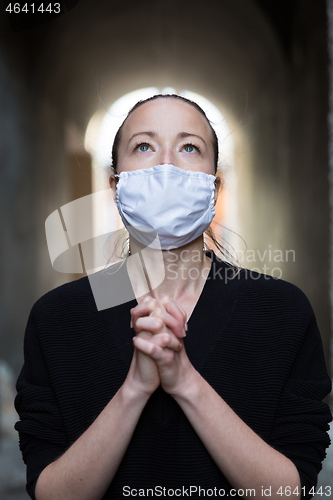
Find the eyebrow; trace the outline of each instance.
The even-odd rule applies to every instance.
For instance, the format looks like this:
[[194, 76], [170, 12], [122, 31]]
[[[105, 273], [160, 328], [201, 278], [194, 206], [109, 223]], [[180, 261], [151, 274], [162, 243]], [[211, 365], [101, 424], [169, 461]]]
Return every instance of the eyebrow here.
[[142, 131], [144, 132], [140, 132], [132, 135], [129, 141], [129, 142], [134, 138], [139, 135], [147, 135], [151, 137], [155, 137], [158, 135], [154, 132], [150, 131]]
[[[205, 145], [206, 145], [206, 143], [204, 139], [200, 136], [196, 134], [192, 133], [184, 132], [180, 132], [177, 136], [177, 138], [181, 138], [179, 139], [190, 137], [196, 137], [202, 140]], [[156, 132], [150, 131], [144, 131], [132, 135], [129, 142], [134, 138], [139, 135], [147, 135], [153, 138], [157, 136], [158, 135]]]
[[205, 145], [206, 145], [206, 143], [204, 139], [200, 136], [196, 134], [184, 132], [180, 132], [182, 133], [179, 133], [177, 137], [182, 138], [192, 137], [196, 137], [202, 140]]

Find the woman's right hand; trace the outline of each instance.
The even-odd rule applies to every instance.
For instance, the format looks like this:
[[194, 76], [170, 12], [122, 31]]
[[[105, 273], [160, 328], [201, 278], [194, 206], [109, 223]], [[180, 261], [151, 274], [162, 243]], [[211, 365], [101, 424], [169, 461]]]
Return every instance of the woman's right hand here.
[[[161, 347], [166, 347], [176, 351], [180, 350], [182, 346], [178, 339], [173, 335], [163, 336], [163, 333], [170, 333], [171, 331], [165, 324], [161, 318], [163, 317], [166, 312], [164, 306], [155, 299], [148, 297], [133, 309], [131, 324], [135, 330], [136, 336], [155, 343]], [[126, 380], [127, 385], [136, 391], [139, 391], [149, 396], [157, 389], [160, 384], [160, 376], [155, 361], [134, 347], [133, 357]], [[180, 338], [183, 336], [183, 331], [176, 331]], [[159, 313], [154, 316], [155, 312]]]
[[[135, 348], [134, 349], [133, 358], [125, 382], [130, 388], [136, 392], [141, 392], [146, 395], [150, 396], [158, 387], [160, 384], [160, 379], [156, 364], [152, 359]], [[153, 334], [147, 331], [142, 331], [137, 335], [146, 340], [150, 340]]]
[[[156, 364], [152, 359], [135, 348], [134, 351], [130, 368], [125, 381], [125, 384], [137, 393], [142, 393], [149, 396], [157, 389], [160, 384], [160, 378]], [[163, 322], [157, 318], [149, 320], [151, 324], [150, 331], [144, 329], [137, 333], [135, 330], [136, 325], [133, 324], [133, 315], [131, 318], [131, 325], [137, 335], [146, 340], [151, 340], [154, 334], [158, 334], [163, 329]], [[150, 315], [152, 311], [149, 305], [149, 301], [145, 300], [135, 307], [135, 310], [139, 310], [139, 315], [134, 320], [135, 324], [139, 316], [140, 317], [146, 317]]]

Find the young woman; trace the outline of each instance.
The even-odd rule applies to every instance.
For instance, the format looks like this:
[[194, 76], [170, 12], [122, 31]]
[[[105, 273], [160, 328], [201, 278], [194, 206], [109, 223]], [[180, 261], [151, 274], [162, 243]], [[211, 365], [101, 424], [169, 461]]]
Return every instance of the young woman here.
[[[149, 255], [144, 270], [128, 257], [120, 270], [121, 281], [134, 291], [134, 299], [106, 310], [98, 310], [87, 277], [60, 287], [48, 293], [34, 305], [28, 323], [25, 340], [25, 362], [17, 384], [16, 407], [21, 419], [16, 425], [24, 460], [27, 465], [27, 489], [31, 497], [40, 500], [66, 499], [89, 500], [143, 497], [232, 497], [310, 498], [329, 442], [327, 431], [331, 416], [328, 406], [321, 401], [330, 391], [331, 383], [326, 370], [321, 341], [313, 311], [305, 295], [295, 286], [287, 282], [234, 267], [204, 248], [203, 235], [212, 220], [220, 182], [216, 175], [218, 151], [216, 136], [203, 111], [195, 103], [173, 95], [162, 95], [140, 102], [132, 109], [117, 134], [113, 149], [113, 171], [110, 181], [120, 213], [128, 230], [131, 257], [141, 254], [148, 245]], [[162, 253], [164, 280], [152, 290], [142, 292], [143, 278], [149, 283]]]

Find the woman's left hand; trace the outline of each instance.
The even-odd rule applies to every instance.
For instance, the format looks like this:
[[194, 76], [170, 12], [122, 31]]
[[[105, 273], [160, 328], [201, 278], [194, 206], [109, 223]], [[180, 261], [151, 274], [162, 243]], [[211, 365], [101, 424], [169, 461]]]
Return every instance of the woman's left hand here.
[[[186, 315], [177, 303], [168, 297], [164, 297], [160, 302], [148, 296], [143, 302], [131, 310], [133, 328], [137, 334], [133, 341], [136, 348], [153, 359], [156, 364], [160, 375], [161, 385], [165, 391], [174, 396], [185, 390], [192, 382], [198, 374], [189, 360], [186, 353], [182, 339], [185, 335]], [[141, 337], [139, 333], [148, 331], [154, 335], [148, 340]], [[159, 321], [155, 321], [158, 317]]]

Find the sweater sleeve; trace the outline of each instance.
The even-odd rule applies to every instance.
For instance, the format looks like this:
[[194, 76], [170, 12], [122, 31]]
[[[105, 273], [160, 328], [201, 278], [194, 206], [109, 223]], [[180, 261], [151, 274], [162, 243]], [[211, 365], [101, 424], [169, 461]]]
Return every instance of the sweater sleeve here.
[[331, 387], [331, 381], [327, 373], [321, 338], [314, 313], [308, 302], [309, 317], [308, 326], [302, 342], [296, 356], [287, 381], [280, 396], [276, 417], [271, 432], [269, 444], [289, 458], [297, 468], [300, 476], [302, 491], [302, 498], [308, 500], [313, 496], [310, 492], [311, 488], [316, 487], [318, 474], [322, 467], [322, 462], [326, 455], [326, 449], [330, 444], [330, 439], [328, 434], [329, 424], [332, 420], [332, 416], [329, 407], [322, 399], [329, 394]]
[[15, 401], [15, 406], [20, 418], [15, 427], [19, 434], [20, 447], [24, 462], [27, 467], [27, 491], [31, 498], [35, 500], [35, 486], [39, 475], [44, 468], [65, 452], [69, 445], [59, 409], [50, 381], [38, 340], [36, 323], [33, 309], [29, 317], [24, 339], [24, 364], [18, 379], [16, 387], [18, 392]]

